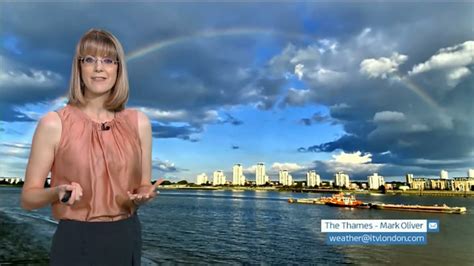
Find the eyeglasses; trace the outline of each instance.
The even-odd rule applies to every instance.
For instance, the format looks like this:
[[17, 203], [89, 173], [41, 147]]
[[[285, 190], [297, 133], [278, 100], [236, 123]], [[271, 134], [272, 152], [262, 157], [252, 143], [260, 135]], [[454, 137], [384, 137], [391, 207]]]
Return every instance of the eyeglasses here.
[[102, 65], [109, 66], [111, 66], [115, 64], [118, 64], [119, 61], [118, 60], [114, 60], [110, 58], [98, 58], [91, 56], [85, 56], [87, 57], [82, 57], [79, 59], [83, 64], [92, 66], [93, 65], [97, 63], [98, 61], [102, 63]]

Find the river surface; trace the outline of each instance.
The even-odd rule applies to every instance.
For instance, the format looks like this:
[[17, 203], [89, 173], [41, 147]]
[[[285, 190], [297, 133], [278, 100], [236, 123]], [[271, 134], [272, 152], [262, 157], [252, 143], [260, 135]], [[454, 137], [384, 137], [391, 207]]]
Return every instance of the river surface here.
[[[143, 227], [143, 265], [149, 265], [165, 263], [178, 264], [319, 264], [328, 265], [353, 264], [360, 265], [474, 265], [474, 198], [454, 197], [404, 196], [389, 196], [357, 195], [358, 199], [368, 202], [400, 203], [409, 204], [446, 204], [450, 206], [465, 206], [469, 211], [463, 215], [338, 208], [321, 205], [291, 204], [287, 203], [287, 198], [306, 198], [323, 196], [323, 194], [281, 192], [239, 191], [201, 191], [163, 190], [158, 198], [138, 211]], [[0, 187], [0, 263], [16, 263], [47, 264], [51, 238], [57, 224], [52, 220], [50, 207], [28, 213], [19, 207], [20, 188]], [[428, 233], [427, 244], [418, 246], [406, 245], [361, 245], [339, 246], [326, 244], [326, 235], [321, 232], [320, 219], [436, 219], [440, 221], [440, 233]]]

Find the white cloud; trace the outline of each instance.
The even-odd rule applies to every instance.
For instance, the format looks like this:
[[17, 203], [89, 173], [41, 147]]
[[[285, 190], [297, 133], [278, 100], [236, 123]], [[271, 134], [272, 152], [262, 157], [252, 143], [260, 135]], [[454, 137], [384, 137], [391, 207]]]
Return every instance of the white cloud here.
[[321, 67], [317, 67], [314, 72], [307, 73], [308, 78], [309, 78], [318, 83], [329, 86], [335, 85], [339, 85], [346, 81], [346, 77], [345, 73], [341, 72], [339, 72], [329, 69]]
[[299, 80], [301, 80], [303, 76], [303, 71], [304, 65], [302, 64], [297, 64], [295, 67], [295, 68], [294, 72], [296, 76], [297, 76]]
[[474, 41], [465, 41], [467, 42], [450, 47], [440, 49], [437, 54], [434, 55], [427, 61], [414, 66], [412, 70], [408, 74], [413, 75], [429, 71], [435, 69], [455, 69], [469, 65], [474, 64]]
[[385, 57], [381, 57], [377, 59], [372, 58], [363, 60], [360, 64], [360, 72], [365, 75], [366, 75], [370, 78], [380, 78], [384, 79], [388, 78], [392, 74], [398, 71], [398, 67], [405, 62], [409, 58], [405, 55], [399, 54], [394, 52], [390, 58]]
[[374, 116], [373, 120], [375, 121], [373, 122], [396, 122], [405, 120], [405, 116], [403, 113], [394, 111], [383, 111], [381, 112], [377, 112]]
[[306, 48], [297, 50], [294, 55], [290, 60], [289, 62], [292, 64], [296, 64], [304, 62], [315, 62], [319, 60], [320, 58], [320, 51], [317, 45], [311, 45], [307, 47]]
[[276, 172], [277, 172], [280, 170], [287, 170], [290, 172], [296, 171], [306, 168], [303, 166], [299, 165], [296, 163], [286, 163], [288, 162], [282, 163], [276, 162], [272, 164], [271, 169]]
[[318, 41], [320, 45], [319, 49], [318, 49], [321, 54], [323, 54], [329, 51], [333, 53], [337, 53], [337, 49], [339, 45], [337, 41], [332, 40], [328, 39], [323, 39]]
[[455, 87], [462, 79], [470, 74], [471, 74], [471, 72], [468, 68], [464, 67], [458, 67], [460, 68], [456, 68], [448, 72], [447, 77], [447, 82], [450, 87]]
[[162, 110], [154, 108], [140, 107], [135, 108], [143, 112], [152, 119], [158, 120], [158, 121], [166, 123], [177, 122], [182, 122], [205, 123], [213, 123], [219, 121], [219, 117], [218, 112], [214, 110], [210, 110], [198, 113], [191, 113], [187, 111], [183, 110], [174, 110], [170, 111], [166, 110]]
[[2, 68], [0, 68], [0, 88], [15, 88], [22, 87], [45, 88], [50, 88], [59, 85], [62, 80], [62, 76], [52, 71], [48, 70], [41, 70], [30, 68], [23, 67], [17, 63], [7, 59], [0, 55], [0, 61], [2, 65]]
[[362, 164], [369, 163], [373, 160], [371, 158], [373, 154], [367, 153], [363, 155], [360, 151], [358, 151], [354, 153], [346, 153], [342, 151], [339, 155], [333, 155], [331, 156], [335, 159], [331, 160], [332, 161], [337, 163], [348, 164]]

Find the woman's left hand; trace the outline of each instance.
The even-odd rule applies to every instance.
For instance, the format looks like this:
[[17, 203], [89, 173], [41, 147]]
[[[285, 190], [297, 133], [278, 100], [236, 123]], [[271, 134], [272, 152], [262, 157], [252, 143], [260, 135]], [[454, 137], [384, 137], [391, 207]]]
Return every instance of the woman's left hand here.
[[156, 197], [157, 193], [156, 188], [165, 180], [161, 178], [160, 179], [156, 181], [154, 185], [149, 185], [141, 186], [138, 190], [137, 188], [137, 193], [130, 193], [130, 191], [126, 192], [128, 193], [129, 200], [130, 200], [137, 206], [139, 206], [146, 203], [150, 201], [154, 198]]

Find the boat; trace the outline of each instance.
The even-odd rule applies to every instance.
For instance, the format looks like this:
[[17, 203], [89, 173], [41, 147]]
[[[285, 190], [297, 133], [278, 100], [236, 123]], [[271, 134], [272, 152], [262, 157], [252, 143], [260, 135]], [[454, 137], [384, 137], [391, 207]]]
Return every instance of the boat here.
[[445, 204], [441, 205], [434, 205], [430, 206], [422, 205], [415, 205], [393, 204], [386, 204], [383, 203], [379, 204], [372, 204], [372, 208], [376, 209], [389, 210], [409, 211], [422, 212], [448, 213], [455, 214], [462, 214], [466, 212], [468, 208], [464, 207], [450, 207]]
[[364, 203], [361, 201], [356, 199], [353, 195], [348, 194], [344, 194], [342, 192], [338, 194], [334, 194], [325, 204], [330, 206], [341, 207], [356, 207], [361, 205]]
[[288, 199], [289, 204], [290, 203], [294, 203], [311, 204], [318, 204], [322, 205], [326, 204], [325, 198], [324, 197], [322, 198], [313, 198], [295, 199], [292, 198]]

